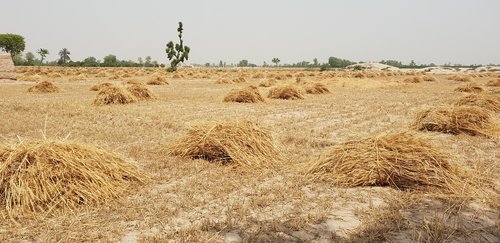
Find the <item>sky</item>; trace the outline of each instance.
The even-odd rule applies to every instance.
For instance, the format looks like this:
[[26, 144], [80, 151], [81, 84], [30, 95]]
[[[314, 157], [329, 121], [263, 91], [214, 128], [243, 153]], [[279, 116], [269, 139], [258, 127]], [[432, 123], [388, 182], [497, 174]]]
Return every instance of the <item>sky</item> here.
[[500, 0], [295, 0], [197, 0], [172, 1], [167, 0], [1, 0], [0, 33], [15, 33], [26, 37], [26, 51], [34, 52], [41, 47], [50, 50], [49, 60], [58, 59], [57, 53], [63, 48], [68, 48], [74, 61], [91, 56], [101, 59], [108, 54], [114, 54], [120, 59], [135, 60], [149, 56], [161, 63], [169, 63], [165, 51], [166, 43], [171, 40], [177, 42], [177, 25], [180, 20], [184, 25], [184, 41], [191, 49], [189, 63], [217, 63], [221, 60], [229, 64], [245, 59], [260, 66], [264, 61], [270, 64], [273, 57], [278, 57], [282, 63], [293, 63], [317, 59], [321, 62], [327, 62], [329, 56], [333, 56], [356, 61], [377, 61], [391, 59], [407, 63], [413, 60], [419, 64], [425, 63], [480, 64], [500, 63]]

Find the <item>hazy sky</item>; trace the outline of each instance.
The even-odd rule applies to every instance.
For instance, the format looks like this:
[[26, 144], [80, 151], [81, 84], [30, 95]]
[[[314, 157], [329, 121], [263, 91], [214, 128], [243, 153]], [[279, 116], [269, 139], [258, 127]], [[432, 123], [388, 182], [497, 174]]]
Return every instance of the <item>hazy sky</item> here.
[[413, 59], [418, 63], [444, 63], [477, 64], [500, 63], [500, 0], [301, 0], [244, 0], [182, 1], [154, 0], [1, 0], [0, 33], [16, 33], [25, 36], [27, 44], [26, 51], [34, 51], [40, 47], [47, 48], [51, 53], [47, 59], [52, 60], [57, 59], [57, 52], [64, 47], [70, 49], [72, 60], [80, 60], [91, 55], [100, 59], [108, 54], [115, 54], [118, 58], [135, 60], [148, 55], [162, 63], [166, 63], [165, 44], [177, 38], [176, 30], [178, 21], [183, 21], [185, 29], [184, 35], [185, 43], [192, 48], [189, 63], [217, 63], [222, 60], [228, 63], [246, 59], [252, 63], [261, 64], [277, 56], [284, 64], [317, 58], [324, 63], [330, 55], [358, 61], [378, 61], [384, 59], [395, 59], [407, 62]]

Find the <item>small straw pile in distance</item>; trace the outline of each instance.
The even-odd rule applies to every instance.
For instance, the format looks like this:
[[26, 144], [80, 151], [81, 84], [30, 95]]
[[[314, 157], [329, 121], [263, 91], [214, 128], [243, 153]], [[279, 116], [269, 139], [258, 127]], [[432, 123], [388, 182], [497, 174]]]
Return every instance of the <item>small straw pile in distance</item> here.
[[103, 88], [105, 87], [109, 87], [114, 85], [113, 84], [108, 82], [105, 82], [101, 83], [94, 85], [90, 88], [90, 91], [98, 91]]
[[487, 109], [488, 110], [496, 112], [500, 112], [500, 97], [495, 95], [481, 94], [482, 95], [476, 94], [471, 94], [460, 99], [456, 104], [456, 105], [461, 106], [475, 106]]
[[429, 131], [447, 133], [456, 135], [462, 133], [475, 136], [476, 135], [491, 137], [495, 134], [497, 129], [495, 124], [489, 111], [480, 107], [466, 106], [457, 106], [455, 107], [435, 107], [420, 111], [417, 114], [416, 120], [412, 126], [414, 128], [421, 131]]
[[262, 127], [257, 123], [249, 121], [242, 121], [238, 122], [214, 123], [204, 123], [194, 126], [182, 137], [174, 141], [167, 146], [166, 150], [169, 155], [179, 156], [184, 158], [197, 159], [203, 159], [212, 162], [228, 163], [252, 167], [272, 167], [280, 161], [280, 154], [274, 145], [270, 130]]
[[449, 79], [450, 80], [464, 82], [468, 82], [473, 80], [472, 77], [464, 75], [452, 75], [454, 76], [450, 76]]
[[486, 83], [486, 86], [497, 87], [499, 87], [500, 85], [500, 79], [495, 79], [497, 80], [491, 80]]
[[435, 77], [431, 75], [426, 75], [422, 76], [422, 78], [425, 82], [426, 81], [430, 82], [437, 81], [436, 77]]
[[117, 154], [109, 152], [95, 146], [73, 142], [57, 140], [28, 140], [23, 142], [2, 144], [0, 148], [0, 215], [14, 219], [39, 215], [48, 215], [57, 210], [72, 210], [83, 205], [94, 205], [101, 204], [118, 197], [122, 194], [130, 191], [131, 186], [146, 182], [149, 178], [142, 173], [134, 163]]
[[455, 91], [462, 92], [466, 92], [479, 93], [483, 91], [483, 88], [477, 84], [475, 83], [470, 83], [463, 85], [456, 88], [455, 87]]
[[319, 83], [313, 83], [311, 84], [305, 85], [304, 90], [305, 88], [306, 93], [311, 94], [325, 94], [330, 93], [330, 91], [325, 84]]
[[292, 85], [286, 85], [288, 86], [275, 87], [270, 90], [267, 97], [270, 98], [276, 99], [295, 100], [300, 99], [304, 99], [304, 97], [301, 90], [298, 88]]
[[154, 99], [157, 97], [152, 91], [148, 89], [146, 85], [139, 83], [133, 83], [126, 86], [127, 91], [129, 91], [133, 96], [139, 100], [149, 100]]
[[227, 94], [223, 100], [224, 102], [228, 102], [249, 103], [253, 103], [264, 102], [264, 99], [259, 92], [258, 88], [252, 85], [252, 86], [247, 87], [242, 89], [236, 89], [231, 91]]
[[120, 86], [108, 86], [110, 87], [105, 87], [100, 90], [95, 99], [93, 103], [93, 104], [98, 106], [102, 105], [121, 104], [125, 104], [132, 103], [137, 101], [137, 98], [124, 88]]
[[168, 84], [168, 82], [165, 77], [159, 76], [154, 76], [150, 78], [147, 82], [148, 85], [164, 85]]
[[424, 79], [422, 77], [418, 76], [412, 76], [414, 77], [409, 77], [405, 79], [404, 78], [404, 82], [409, 83], [420, 83], [424, 81]]
[[266, 79], [268, 80], [264, 80], [259, 83], [259, 86], [262, 87], [270, 87], [276, 84], [277, 83], [276, 79]]
[[365, 186], [388, 186], [403, 190], [407, 189], [418, 190], [424, 190], [430, 188], [446, 188], [448, 181], [454, 178], [455, 171], [448, 161], [449, 155], [433, 147], [428, 142], [427, 137], [413, 133], [407, 132], [377, 137], [373, 137], [344, 143], [333, 146], [316, 158], [304, 164], [301, 168], [310, 179], [330, 182], [340, 186], [350, 187]]
[[59, 92], [60, 90], [53, 82], [45, 80], [38, 83], [28, 89], [28, 92], [35, 93], [50, 93]]

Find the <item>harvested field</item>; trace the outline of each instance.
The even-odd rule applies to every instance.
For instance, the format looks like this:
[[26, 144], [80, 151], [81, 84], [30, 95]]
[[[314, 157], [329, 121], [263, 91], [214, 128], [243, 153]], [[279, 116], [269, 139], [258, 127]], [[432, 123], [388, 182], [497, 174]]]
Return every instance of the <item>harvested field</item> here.
[[500, 96], [496, 95], [492, 95], [484, 94], [480, 95], [476, 94], [471, 94], [460, 99], [456, 104], [456, 105], [463, 106], [475, 106], [487, 109], [496, 112], [500, 112]]
[[479, 93], [483, 91], [484, 89], [482, 87], [475, 83], [469, 83], [464, 85], [463, 85], [456, 88], [455, 87], [455, 91], [462, 92]]

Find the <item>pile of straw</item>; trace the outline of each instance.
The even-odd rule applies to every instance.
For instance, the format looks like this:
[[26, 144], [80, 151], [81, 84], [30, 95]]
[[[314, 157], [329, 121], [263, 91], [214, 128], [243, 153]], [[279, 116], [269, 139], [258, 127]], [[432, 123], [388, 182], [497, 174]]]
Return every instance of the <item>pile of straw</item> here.
[[266, 79], [268, 80], [264, 80], [259, 83], [259, 86], [262, 87], [270, 87], [276, 84], [278, 82], [274, 79]]
[[264, 99], [259, 92], [258, 88], [254, 86], [250, 86], [242, 89], [236, 89], [229, 92], [226, 96], [223, 101], [226, 102], [250, 103], [252, 103], [264, 102]]
[[463, 85], [456, 88], [455, 87], [455, 91], [462, 92], [468, 92], [479, 93], [483, 91], [483, 88], [477, 84], [475, 83], [470, 83]]
[[165, 77], [159, 76], [155, 76], [151, 78], [147, 81], [148, 86], [149, 85], [164, 85], [169, 84]]
[[315, 83], [307, 85], [306, 85], [304, 89], [305, 89], [306, 93], [311, 94], [325, 94], [330, 93], [330, 91], [327, 87], [327, 86], [321, 83]]
[[487, 109], [496, 112], [500, 112], [500, 97], [495, 95], [487, 95], [485, 94], [481, 95], [475, 94], [471, 94], [460, 99], [456, 104], [456, 105], [461, 106], [475, 106]]
[[134, 164], [117, 154], [108, 152], [94, 146], [64, 141], [46, 140], [30, 140], [13, 144], [4, 144], [0, 146], [0, 207], [5, 210], [1, 215], [17, 218], [39, 214], [47, 215], [54, 211], [67, 209], [71, 210], [83, 205], [92, 205], [101, 204], [130, 191], [132, 185], [147, 181], [147, 176], [143, 175]]
[[127, 91], [129, 91], [133, 96], [139, 100], [148, 100], [155, 99], [157, 96], [143, 84], [137, 83], [133, 83], [126, 86]]
[[194, 126], [184, 136], [168, 145], [167, 150], [168, 154], [193, 159], [203, 159], [211, 162], [232, 163], [245, 166], [258, 167], [268, 167], [280, 161], [280, 154], [274, 145], [270, 130], [264, 128], [253, 122], [247, 121], [241, 122], [215, 123], [205, 123]]
[[99, 105], [122, 104], [126, 104], [135, 102], [138, 100], [130, 92], [122, 87], [116, 86], [112, 86], [108, 87], [105, 87], [100, 90], [95, 99], [93, 103], [95, 105]]
[[100, 83], [95, 85], [90, 88], [90, 91], [98, 91], [102, 89], [103, 88], [113, 86], [113, 84], [108, 82], [103, 82], [105, 83]]
[[410, 189], [425, 189], [431, 187], [443, 188], [447, 186], [448, 181], [454, 178], [455, 170], [448, 161], [448, 154], [434, 148], [428, 143], [427, 138], [411, 133], [400, 133], [378, 137], [372, 137], [360, 140], [348, 142], [334, 146], [318, 157], [305, 164], [302, 168], [308, 177], [314, 180], [320, 180], [330, 182], [340, 186], [350, 187], [363, 186], [390, 186], [401, 190]]
[[423, 77], [422, 75], [422, 79], [425, 81], [433, 82], [431, 81], [437, 81], [437, 80], [434, 76], [428, 75], [424, 75]]
[[449, 80], [459, 81], [463, 82], [467, 82], [472, 81], [472, 77], [468, 76], [458, 75], [454, 75], [450, 77], [449, 76]]
[[496, 134], [496, 126], [489, 111], [479, 107], [465, 106], [459, 106], [457, 107], [439, 107], [423, 110], [417, 113], [417, 117], [415, 122], [412, 126], [416, 129], [422, 131], [430, 131], [454, 134], [455, 135], [462, 133], [475, 136], [476, 135], [490, 137]]
[[42, 81], [33, 86], [28, 89], [28, 92], [37, 93], [48, 93], [59, 92], [60, 90], [53, 82], [49, 81]]
[[500, 85], [500, 79], [495, 79], [497, 80], [491, 80], [486, 83], [486, 86], [499, 87]]
[[278, 99], [295, 100], [300, 99], [304, 99], [304, 97], [302, 91], [296, 87], [292, 85], [288, 85], [286, 86], [276, 87], [271, 89], [268, 94], [268, 98]]
[[409, 83], [420, 83], [424, 81], [425, 80], [421, 77], [419, 76], [415, 76], [413, 77], [409, 77], [405, 79], [404, 78], [404, 82]]

